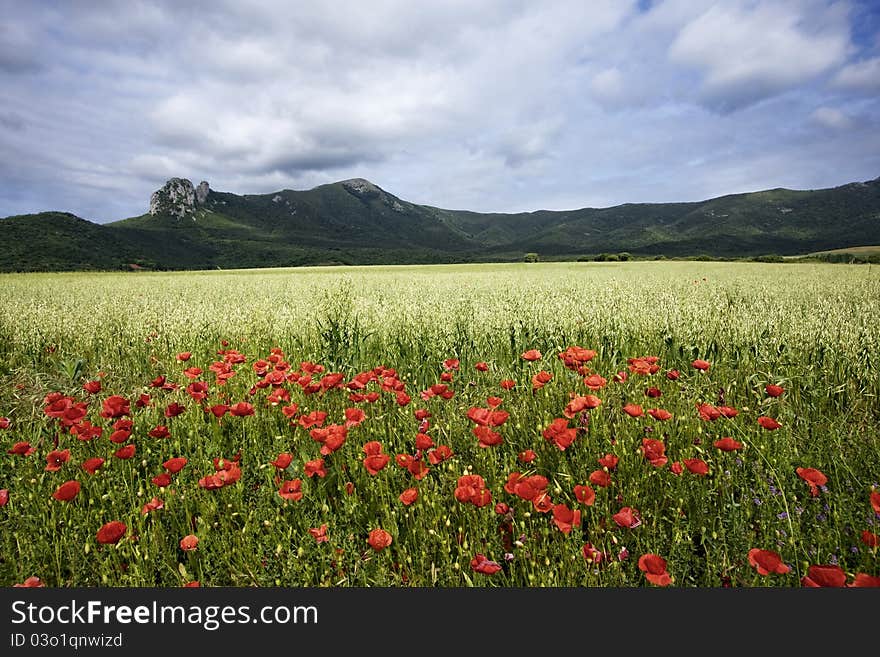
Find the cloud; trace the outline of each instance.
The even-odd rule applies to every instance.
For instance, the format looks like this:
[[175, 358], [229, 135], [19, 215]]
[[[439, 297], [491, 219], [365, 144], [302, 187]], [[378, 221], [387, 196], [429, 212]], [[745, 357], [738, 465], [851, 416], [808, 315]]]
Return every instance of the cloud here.
[[880, 57], [875, 57], [852, 63], [842, 68], [836, 75], [833, 80], [834, 85], [846, 89], [852, 89], [869, 92], [880, 90]]
[[811, 114], [811, 118], [819, 124], [825, 127], [836, 130], [846, 129], [852, 125], [852, 119], [839, 109], [828, 107], [819, 107]]

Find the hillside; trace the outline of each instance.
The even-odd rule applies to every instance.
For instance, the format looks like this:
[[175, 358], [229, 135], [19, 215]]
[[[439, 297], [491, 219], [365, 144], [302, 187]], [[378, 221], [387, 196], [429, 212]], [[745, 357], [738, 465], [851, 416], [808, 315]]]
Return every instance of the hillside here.
[[627, 251], [635, 255], [745, 257], [766, 254], [791, 255], [880, 243], [880, 178], [812, 192], [780, 189], [726, 196], [699, 202], [652, 204], [626, 204], [609, 208], [503, 214], [462, 211], [408, 203], [364, 179], [345, 180], [305, 191], [285, 190], [263, 195], [241, 195], [211, 190], [207, 181], [195, 186], [187, 179], [173, 178], [151, 196], [148, 213], [101, 226], [66, 213], [51, 212], [0, 219], [0, 241], [7, 245], [0, 255], [0, 271], [107, 269], [127, 269], [133, 265], [153, 269], [197, 269], [289, 266], [321, 264], [404, 264], [520, 260], [526, 252], [537, 252], [542, 258], [570, 259], [602, 253]]

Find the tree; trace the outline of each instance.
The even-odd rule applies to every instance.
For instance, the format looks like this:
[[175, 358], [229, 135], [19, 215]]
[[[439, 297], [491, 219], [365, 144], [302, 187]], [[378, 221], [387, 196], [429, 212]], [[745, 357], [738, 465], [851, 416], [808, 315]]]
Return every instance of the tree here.
[[539, 257], [537, 253], [526, 253], [524, 257], [524, 262], [529, 263], [534, 263], [539, 261]]

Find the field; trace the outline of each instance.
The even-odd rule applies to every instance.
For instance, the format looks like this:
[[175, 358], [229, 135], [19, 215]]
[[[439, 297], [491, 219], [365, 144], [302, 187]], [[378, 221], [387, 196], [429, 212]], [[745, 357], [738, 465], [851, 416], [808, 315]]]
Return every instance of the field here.
[[0, 585], [93, 586], [645, 586], [722, 587], [877, 584], [880, 510], [880, 275], [871, 265], [649, 262], [338, 268], [123, 274], [9, 274], [0, 280]]

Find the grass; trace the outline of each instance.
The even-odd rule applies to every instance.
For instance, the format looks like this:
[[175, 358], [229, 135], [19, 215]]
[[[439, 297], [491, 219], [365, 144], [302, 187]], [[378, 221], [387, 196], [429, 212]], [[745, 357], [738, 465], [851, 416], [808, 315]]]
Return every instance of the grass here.
[[[178, 586], [195, 580], [206, 586], [649, 586], [637, 562], [646, 553], [661, 555], [675, 586], [798, 586], [813, 566], [838, 564], [850, 583], [858, 573], [878, 576], [877, 549], [866, 544], [861, 533], [878, 531], [869, 495], [880, 483], [880, 327], [880, 281], [875, 267], [694, 262], [636, 262], [322, 268], [131, 274], [13, 274], [0, 276], [0, 412], [10, 423], [0, 434], [0, 489], [8, 490], [8, 502], [0, 510], [0, 584], [11, 585], [35, 576], [52, 586]], [[566, 532], [533, 502], [504, 489], [513, 473], [543, 476], [558, 514], [579, 510], [581, 522]], [[86, 404], [88, 420], [104, 430], [100, 438], [80, 440], [43, 411], [51, 392]], [[298, 419], [316, 410], [328, 413], [325, 425], [343, 425], [352, 407], [365, 412], [338, 448], [321, 455], [322, 443]], [[419, 456], [414, 443], [420, 431], [455, 454], [418, 478], [397, 463], [397, 455]], [[310, 383], [338, 371], [342, 386], [369, 372], [380, 374], [360, 392], [378, 392], [377, 402], [351, 400], [349, 387], [310, 391], [305, 362], [323, 366]], [[503, 442], [481, 449], [468, 410], [488, 407], [492, 396], [510, 416], [494, 430]], [[104, 400], [113, 394], [131, 401], [132, 436], [117, 445], [108, 439], [118, 418], [100, 416]], [[594, 391], [556, 355], [575, 345], [597, 352], [586, 365], [609, 382]], [[588, 506], [575, 495], [607, 453], [620, 458], [607, 487], [591, 484], [596, 500]], [[790, 571], [762, 577], [748, 562], [753, 547], [776, 551]], [[482, 476], [492, 501], [480, 508], [455, 496], [466, 474]], [[211, 491], [198, 484], [238, 454], [241, 480]], [[281, 363], [290, 399], [271, 404], [263, 370]], [[544, 430], [560, 417], [577, 437], [564, 451], [544, 438]], [[377, 440], [389, 463], [374, 475], [364, 467], [364, 445]], [[111, 520], [126, 524], [125, 536], [114, 545], [97, 542], [98, 529]], [[171, 457], [185, 457], [188, 464], [161, 488], [152, 481]], [[206, 408], [241, 402], [253, 404], [254, 415], [214, 417]], [[663, 440], [667, 463], [650, 465], [642, 450], [644, 438]], [[701, 420], [696, 404], [734, 407], [737, 417]], [[631, 417], [621, 410], [627, 404], [666, 409], [673, 418]], [[564, 415], [572, 395], [600, 397], [599, 407]], [[645, 375], [630, 371], [629, 358], [657, 356], [659, 371]], [[797, 468], [817, 468], [828, 478], [815, 496]], [[633, 528], [620, 528], [613, 518], [623, 507], [638, 509], [641, 523]], [[45, 470], [55, 439], [71, 458], [55, 472]], [[82, 490], [68, 503], [51, 497], [68, 480], [78, 480]], [[283, 482], [301, 480], [302, 499], [290, 502], [277, 494]], [[367, 543], [371, 531], [382, 528], [393, 540], [378, 551]], [[699, 458], [709, 467], [705, 477], [672, 467]], [[307, 477], [304, 463], [324, 456], [326, 477]], [[209, 366], [226, 359], [234, 375], [221, 385]], [[194, 379], [208, 383], [208, 396], [201, 403], [186, 391]], [[502, 568], [491, 575], [472, 569], [478, 553]], [[738, 452], [722, 452], [712, 444], [728, 436], [744, 445]], [[421, 394], [442, 381], [455, 394], [449, 399]], [[83, 471], [81, 463], [92, 456], [106, 459], [94, 476]], [[406, 507], [398, 498], [405, 489], [418, 488], [418, 500]], [[769, 432], [757, 423], [759, 416], [776, 418], [782, 427]], [[22, 441], [36, 449], [28, 456], [6, 453]], [[294, 458], [283, 471], [270, 463], [283, 452]], [[156, 496], [165, 507], [142, 515], [142, 506]], [[541, 370], [553, 376], [535, 391], [531, 380]], [[309, 531], [326, 524], [328, 541], [319, 543]], [[599, 562], [583, 557], [586, 542], [603, 555]], [[187, 534], [200, 539], [192, 552], [179, 547]], [[147, 435], [158, 424], [169, 427], [167, 439]], [[186, 410], [170, 419], [163, 411], [175, 402]], [[120, 460], [116, 450], [134, 444], [134, 457]], [[778, 398], [766, 394], [768, 383], [785, 388]], [[178, 388], [150, 386], [161, 375]], [[520, 357], [534, 348], [543, 354], [536, 362]], [[696, 358], [711, 363], [705, 373], [691, 366]], [[94, 395], [82, 388], [89, 380], [102, 384]], [[414, 415], [416, 408], [431, 412], [426, 425]], [[192, 380], [183, 371], [195, 365], [204, 371]], [[412, 400], [403, 406], [395, 388], [402, 388]], [[519, 457], [528, 449], [537, 457], [526, 464]], [[149, 395], [150, 406], [136, 407], [139, 396]], [[499, 386], [504, 379], [517, 381], [510, 391]]]

